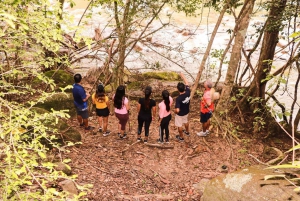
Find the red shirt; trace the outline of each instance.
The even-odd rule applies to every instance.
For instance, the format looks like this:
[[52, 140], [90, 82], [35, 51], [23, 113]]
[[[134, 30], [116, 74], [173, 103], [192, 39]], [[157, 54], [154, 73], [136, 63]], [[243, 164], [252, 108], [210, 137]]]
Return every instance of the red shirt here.
[[[212, 112], [214, 109], [214, 105], [211, 99], [211, 89], [206, 89], [208, 90], [205, 90], [202, 98], [200, 104], [201, 104], [200, 107], [200, 111], [201, 113], [205, 113]], [[207, 102], [211, 102], [211, 105], [209, 106], [207, 104]], [[209, 107], [207, 108], [206, 106], [207, 106]]]

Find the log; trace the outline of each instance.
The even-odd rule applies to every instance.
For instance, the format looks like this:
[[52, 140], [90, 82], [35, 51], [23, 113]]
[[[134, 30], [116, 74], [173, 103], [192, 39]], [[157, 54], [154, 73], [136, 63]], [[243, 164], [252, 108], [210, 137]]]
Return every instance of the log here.
[[172, 149], [175, 147], [172, 145], [168, 145], [154, 144], [146, 143], [144, 144], [150, 147], [155, 147], [163, 149]]

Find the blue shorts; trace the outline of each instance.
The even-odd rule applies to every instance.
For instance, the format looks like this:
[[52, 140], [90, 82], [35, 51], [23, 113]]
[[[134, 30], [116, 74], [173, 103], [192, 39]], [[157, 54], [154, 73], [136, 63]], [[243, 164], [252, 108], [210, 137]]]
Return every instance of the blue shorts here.
[[77, 115], [81, 116], [83, 119], [88, 119], [89, 115], [88, 109], [84, 110], [82, 110], [76, 107]]
[[200, 121], [201, 123], [205, 123], [211, 118], [212, 114], [213, 113], [207, 112], [209, 113], [200, 113]]

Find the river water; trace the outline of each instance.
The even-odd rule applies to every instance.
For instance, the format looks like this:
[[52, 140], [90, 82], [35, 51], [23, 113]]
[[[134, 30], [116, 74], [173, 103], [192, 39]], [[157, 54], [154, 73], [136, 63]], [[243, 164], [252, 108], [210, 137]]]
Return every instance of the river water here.
[[[181, 13], [173, 13], [174, 19], [170, 25], [152, 35], [152, 43], [167, 45], [169, 49], [158, 47], [149, 47], [142, 43], [138, 43], [140, 50], [136, 51], [129, 55], [126, 61], [126, 65], [131, 69], [135, 69], [142, 72], [147, 71], [152, 71], [152, 68], [159, 67], [163, 70], [179, 72], [183, 71], [182, 66], [190, 74], [187, 74], [189, 80], [192, 80], [191, 76], [195, 78], [197, 74], [199, 66], [209, 40], [210, 35], [214, 27], [214, 22], [219, 15], [213, 11], [206, 9], [203, 13], [202, 20], [198, 17], [187, 17]], [[88, 19], [83, 18], [82, 22], [85, 26], [81, 34], [93, 38], [95, 28], [99, 28], [102, 32], [102, 37], [106, 37], [113, 31], [112, 27], [106, 25], [108, 21], [113, 17], [108, 13], [104, 14], [103, 9], [100, 8], [91, 10], [92, 17]], [[233, 29], [234, 25], [234, 18], [228, 15], [224, 17], [223, 22], [218, 31], [217, 36], [214, 41], [212, 49], [216, 50], [225, 49], [229, 39], [228, 29]], [[280, 91], [275, 94], [278, 100], [289, 108], [292, 103], [294, 95], [294, 88], [298, 74], [297, 70], [291, 70], [287, 87], [282, 86]], [[245, 49], [250, 48], [254, 45], [255, 40], [250, 37], [255, 35], [255, 26], [262, 24], [265, 19], [260, 13], [251, 17], [250, 24], [247, 33], [247, 37], [245, 43]], [[76, 5], [72, 8], [65, 8], [74, 18], [73, 25], [77, 24], [89, 2], [84, 0], [75, 0]], [[218, 59], [210, 57], [207, 63], [207, 68], [203, 73], [201, 83], [205, 78], [210, 78], [215, 81], [218, 71]], [[104, 61], [92, 61], [88, 59], [82, 59], [80, 62], [74, 65], [75, 71], [85, 74], [90, 67], [101, 67]], [[280, 53], [280, 47], [277, 47], [278, 54], [276, 56], [273, 63], [275, 70], [284, 65], [287, 61], [288, 57], [288, 53]], [[256, 51], [251, 58], [252, 65], [255, 66], [259, 56], [259, 51]], [[297, 95], [298, 97], [293, 114], [295, 116], [300, 104], [300, 96], [298, 91]], [[156, 19], [150, 29], [154, 30], [161, 26], [161, 22]], [[225, 63], [222, 68], [222, 73], [221, 82], [225, 79], [227, 67]], [[98, 51], [97, 55], [102, 58], [106, 58], [106, 53]], [[170, 13], [170, 9], [166, 8], [161, 15], [166, 15]], [[280, 39], [280, 43], [284, 45], [288, 42]], [[176, 64], [165, 58], [171, 58], [178, 64]], [[167, 21], [167, 16], [162, 16], [161, 19]], [[95, 51], [91, 50], [83, 53], [95, 53]], [[242, 66], [246, 66], [246, 61], [242, 60]], [[160, 56], [153, 51], [159, 52]], [[281, 111], [276, 106], [276, 110]], [[184, 33], [193, 33], [186, 35]], [[103, 14], [99, 15], [100, 11]]]

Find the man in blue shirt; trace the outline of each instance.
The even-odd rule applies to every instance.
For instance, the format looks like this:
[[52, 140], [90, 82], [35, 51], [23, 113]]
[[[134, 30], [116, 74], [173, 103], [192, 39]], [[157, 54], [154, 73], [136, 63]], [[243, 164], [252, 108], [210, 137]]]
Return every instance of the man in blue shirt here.
[[85, 127], [85, 130], [91, 130], [95, 128], [90, 126], [88, 124], [88, 116], [89, 118], [88, 110], [88, 106], [87, 102], [89, 97], [90, 97], [90, 94], [87, 94], [84, 89], [80, 83], [81, 83], [82, 78], [81, 74], [76, 74], [74, 75], [74, 79], [75, 83], [73, 85], [72, 94], [73, 92], [74, 103], [77, 113], [77, 118], [80, 125]]
[[[175, 126], [179, 128], [178, 129], [179, 135], [176, 135], [176, 138], [180, 141], [178, 142], [182, 142], [184, 141], [183, 134], [184, 132], [188, 137], [189, 135], [189, 125], [188, 118], [190, 103], [190, 92], [191, 92], [189, 87], [188, 82], [185, 77], [181, 72], [180, 75], [182, 79], [183, 79], [184, 83], [180, 82], [178, 83], [177, 88], [180, 94], [176, 99], [175, 107], [175, 111], [174, 112], [176, 113], [175, 118]], [[185, 126], [185, 130], [182, 129], [183, 124]]]

